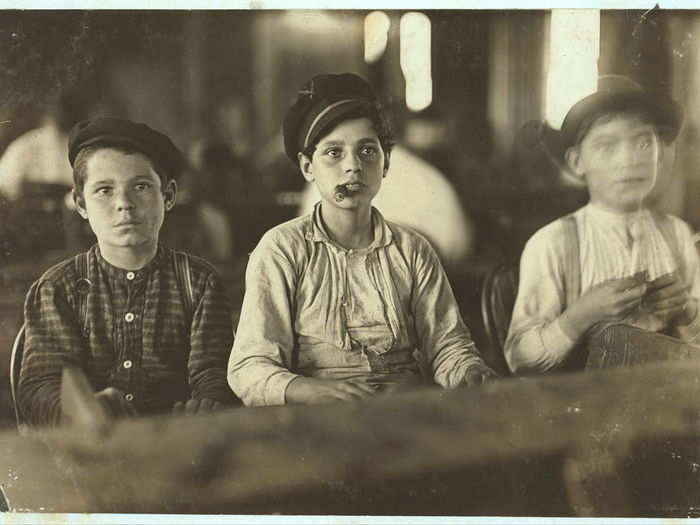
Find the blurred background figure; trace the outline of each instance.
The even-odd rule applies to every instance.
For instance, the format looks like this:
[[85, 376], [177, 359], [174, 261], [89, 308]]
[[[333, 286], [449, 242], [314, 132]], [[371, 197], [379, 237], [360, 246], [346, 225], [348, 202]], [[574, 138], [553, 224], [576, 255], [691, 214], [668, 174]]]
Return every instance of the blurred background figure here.
[[439, 110], [433, 104], [426, 109], [410, 114], [403, 126], [403, 144], [422, 159], [439, 170], [451, 180], [454, 176], [455, 166], [451, 159], [451, 145], [448, 124]]
[[76, 91], [65, 89], [50, 99], [39, 126], [22, 134], [9, 144], [0, 158], [0, 197], [5, 199], [5, 207], [8, 215], [6, 227], [3, 232], [3, 240], [10, 256], [35, 255], [48, 251], [65, 249], [66, 241], [63, 220], [66, 210], [66, 202], [73, 182], [72, 171], [67, 156], [68, 133], [73, 125], [84, 117], [84, 102]]
[[9, 144], [0, 158], [0, 193], [9, 200], [15, 201], [32, 192], [38, 186], [57, 186], [65, 191], [72, 187], [72, 170], [67, 158], [67, 135], [73, 125], [83, 117], [78, 93], [64, 90], [50, 102], [39, 127], [27, 131]]
[[170, 210], [168, 220], [164, 223], [161, 233], [162, 242], [178, 250], [187, 251], [206, 259], [217, 267], [223, 266], [234, 256], [234, 237], [227, 211], [221, 208], [219, 198], [212, 196], [220, 192], [223, 200], [229, 190], [226, 181], [217, 179], [209, 171], [199, 171], [195, 165], [189, 165], [183, 174], [175, 206]]
[[[245, 257], [254, 248], [262, 234], [275, 223], [268, 224], [270, 215], [275, 216], [275, 190], [267, 184], [253, 164], [254, 141], [250, 103], [236, 97], [228, 97], [214, 111], [213, 135], [208, 138], [195, 141], [191, 148], [190, 160], [196, 179], [191, 185], [193, 197], [200, 202], [204, 219], [212, 231], [217, 230], [225, 239], [220, 247], [218, 256], [227, 259]], [[222, 233], [225, 226], [227, 233]]]
[[215, 110], [214, 126], [218, 137], [231, 151], [239, 163], [248, 161], [254, 150], [254, 136], [251, 132], [254, 126], [251, 105], [251, 101], [237, 96], [229, 96], [223, 100]]

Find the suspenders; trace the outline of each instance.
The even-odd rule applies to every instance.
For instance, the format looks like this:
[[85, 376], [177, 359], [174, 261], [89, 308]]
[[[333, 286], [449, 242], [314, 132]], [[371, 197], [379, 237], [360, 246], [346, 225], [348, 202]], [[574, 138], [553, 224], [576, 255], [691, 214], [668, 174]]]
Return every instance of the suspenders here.
[[[81, 330], [84, 336], [88, 336], [89, 332], [89, 325], [88, 321], [89, 311], [89, 292], [92, 285], [90, 267], [88, 259], [89, 252], [85, 252], [75, 256], [74, 263], [77, 276], [76, 286], [78, 293], [78, 314]], [[188, 257], [185, 253], [177, 251], [173, 251], [173, 261], [178, 287], [185, 311], [185, 317], [188, 322], [188, 333], [194, 313], [194, 298], [189, 261]]]
[[[573, 269], [565, 277], [565, 288], [567, 304], [570, 304], [581, 295], [581, 278], [579, 235], [576, 220], [572, 213], [564, 217], [564, 223], [565, 233], [564, 237], [565, 251], [568, 259], [566, 267]], [[683, 277], [685, 269], [684, 258], [676, 236], [672, 218], [665, 214], [652, 210], [651, 213], [655, 223], [668, 246], [671, 255], [677, 263], [679, 273]]]
[[[572, 269], [564, 276], [564, 282], [567, 305], [571, 304], [581, 296], [580, 238], [576, 220], [572, 213], [564, 217], [564, 223], [565, 233], [563, 242], [566, 256], [566, 268]], [[665, 214], [652, 210], [652, 216], [662, 236], [668, 245], [671, 255], [677, 263], [680, 276], [684, 275], [685, 267], [683, 255], [675, 232], [672, 218]], [[579, 370], [585, 368], [587, 357], [587, 350], [582, 343], [578, 343], [576, 347], [567, 358], [562, 366], [562, 370]]]
[[564, 223], [565, 233], [564, 237], [565, 251], [567, 255], [566, 268], [570, 268], [572, 271], [566, 273], [564, 285], [567, 305], [571, 304], [581, 295], [581, 279], [579, 235], [576, 220], [572, 213], [564, 217]]
[[78, 317], [82, 334], [86, 337], [89, 335], [88, 310], [89, 292], [92, 284], [88, 259], [88, 251], [75, 256], [74, 261], [76, 273], [78, 277], [76, 284], [76, 288], [78, 293]]
[[188, 256], [184, 253], [179, 251], [173, 251], [173, 259], [176, 276], [176, 278], [185, 309], [186, 318], [190, 325], [192, 320], [194, 312], [194, 306], [193, 289], [191, 279], [189, 260]]
[[675, 231], [672, 218], [669, 215], [652, 210], [652, 216], [668, 246], [672, 256], [678, 265], [678, 271], [682, 279], [685, 274], [685, 262], [684, 255], [678, 241]]

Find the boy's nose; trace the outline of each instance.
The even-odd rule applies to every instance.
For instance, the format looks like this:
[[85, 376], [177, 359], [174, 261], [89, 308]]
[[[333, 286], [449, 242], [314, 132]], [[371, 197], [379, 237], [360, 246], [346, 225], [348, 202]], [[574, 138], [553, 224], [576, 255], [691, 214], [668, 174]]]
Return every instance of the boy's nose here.
[[117, 194], [116, 205], [118, 210], [126, 210], [135, 208], [133, 201], [128, 193], [129, 192], [118, 192]]
[[345, 172], [357, 172], [361, 170], [361, 162], [359, 158], [356, 154], [348, 154], [345, 158], [343, 163], [343, 167]]

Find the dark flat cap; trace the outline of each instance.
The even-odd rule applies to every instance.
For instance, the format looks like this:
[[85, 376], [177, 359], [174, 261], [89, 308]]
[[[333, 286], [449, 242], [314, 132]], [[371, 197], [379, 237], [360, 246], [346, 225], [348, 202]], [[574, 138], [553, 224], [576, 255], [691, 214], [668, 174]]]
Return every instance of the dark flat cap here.
[[606, 75], [599, 78], [597, 91], [574, 104], [564, 119], [558, 139], [552, 146], [558, 157], [562, 160], [568, 148], [576, 143], [580, 128], [586, 119], [612, 112], [637, 111], [642, 111], [650, 116], [652, 123], [656, 125], [666, 141], [670, 143], [677, 137], [683, 120], [683, 111], [679, 104], [663, 93], [645, 90], [638, 84], [628, 77], [617, 75]]
[[377, 98], [369, 84], [361, 76], [351, 73], [317, 75], [302, 87], [294, 104], [287, 112], [283, 124], [284, 143], [286, 154], [293, 162], [297, 163], [297, 154], [316, 142], [321, 132], [334, 122], [338, 122], [346, 115], [364, 105], [377, 102]]
[[110, 118], [97, 118], [80, 122], [74, 126], [69, 135], [69, 160], [72, 167], [80, 150], [90, 145], [111, 146], [128, 146], [146, 155], [172, 178], [178, 178], [184, 166], [184, 157], [180, 151], [167, 136], [143, 124], [122, 119]]

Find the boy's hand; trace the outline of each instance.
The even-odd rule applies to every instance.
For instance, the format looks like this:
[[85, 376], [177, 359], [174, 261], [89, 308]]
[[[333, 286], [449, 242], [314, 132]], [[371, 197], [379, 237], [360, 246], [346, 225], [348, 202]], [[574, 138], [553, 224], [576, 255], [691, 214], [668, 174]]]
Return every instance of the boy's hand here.
[[362, 378], [343, 380], [338, 380], [297, 377], [288, 385], [285, 396], [287, 403], [315, 404], [339, 401], [349, 401], [366, 399], [373, 396], [376, 392], [375, 388]]
[[191, 399], [186, 402], [180, 401], [176, 402], [172, 411], [174, 415], [180, 415], [184, 414], [189, 415], [208, 413], [213, 412], [222, 408], [223, 404], [217, 401], [206, 398], [200, 399]]
[[590, 328], [600, 322], [621, 320], [639, 306], [647, 288], [646, 284], [633, 277], [617, 279], [602, 283], [592, 288], [571, 305], [561, 316], [561, 326], [570, 338], [577, 340]]
[[131, 403], [125, 399], [124, 393], [118, 389], [113, 387], [108, 387], [94, 394], [95, 396], [105, 408], [111, 417], [133, 416], [137, 416], [137, 411]]
[[492, 369], [482, 364], [476, 364], [468, 367], [464, 377], [464, 381], [467, 386], [473, 386], [482, 384], [496, 379], [498, 376]]
[[643, 300], [643, 305], [657, 315], [667, 320], [674, 320], [683, 325], [689, 324], [695, 317], [697, 313], [697, 306], [696, 301], [691, 298], [689, 294], [689, 289], [684, 284], [676, 272], [673, 272], [662, 276], [649, 283], [648, 291]]

